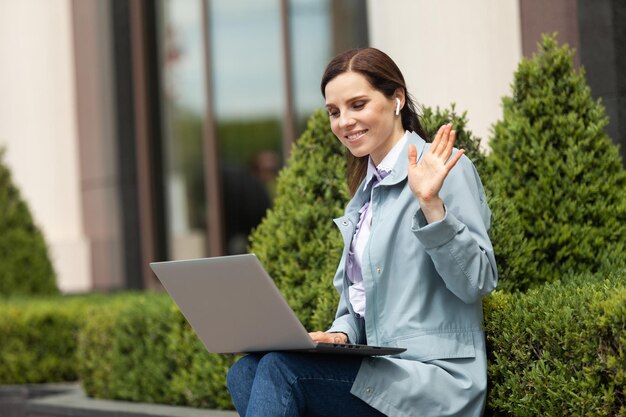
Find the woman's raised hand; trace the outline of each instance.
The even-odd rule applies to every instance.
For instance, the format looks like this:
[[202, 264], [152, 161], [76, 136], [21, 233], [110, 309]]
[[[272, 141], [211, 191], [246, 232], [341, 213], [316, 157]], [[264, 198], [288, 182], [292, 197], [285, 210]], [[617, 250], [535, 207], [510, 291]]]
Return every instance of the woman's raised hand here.
[[408, 179], [410, 188], [418, 199], [426, 220], [430, 223], [440, 220], [444, 217], [445, 213], [443, 202], [439, 197], [439, 192], [447, 175], [463, 155], [464, 150], [460, 150], [450, 158], [456, 138], [456, 131], [452, 129], [452, 125], [449, 123], [440, 127], [431, 145], [419, 162], [417, 160], [417, 152], [414, 145], [409, 145], [408, 152], [409, 163], [408, 168]]

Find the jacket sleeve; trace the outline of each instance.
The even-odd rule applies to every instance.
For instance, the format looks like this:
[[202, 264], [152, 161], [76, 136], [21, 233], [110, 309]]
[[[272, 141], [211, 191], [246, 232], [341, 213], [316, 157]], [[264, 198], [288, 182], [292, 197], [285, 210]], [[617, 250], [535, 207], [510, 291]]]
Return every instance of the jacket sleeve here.
[[414, 215], [412, 231], [425, 248], [447, 288], [467, 304], [477, 302], [497, 286], [497, 269], [492, 245], [488, 235], [491, 218], [491, 212], [488, 206], [483, 187], [475, 167], [467, 157], [463, 156], [446, 178], [440, 194], [445, 206], [445, 215], [442, 220], [428, 224], [420, 208]]

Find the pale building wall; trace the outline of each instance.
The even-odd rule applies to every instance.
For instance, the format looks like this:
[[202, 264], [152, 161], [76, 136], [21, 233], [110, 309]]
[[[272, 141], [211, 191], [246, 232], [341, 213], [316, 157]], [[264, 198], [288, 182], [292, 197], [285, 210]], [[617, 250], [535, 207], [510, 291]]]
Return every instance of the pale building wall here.
[[513, 80], [513, 74], [522, 56], [519, 4], [517, 0], [476, 0], [468, 1], [446, 0], [368, 0], [368, 20], [371, 46], [381, 49], [392, 57], [403, 72], [410, 92], [418, 102], [428, 106], [448, 107], [452, 103], [456, 103], [457, 110], [468, 112], [469, 128], [486, 143], [490, 135], [490, 126], [502, 116], [501, 97], [511, 94], [510, 85]]
[[3, 58], [0, 67], [0, 145], [7, 148], [6, 160], [12, 171], [14, 180], [31, 209], [35, 220], [44, 233], [56, 272], [59, 287], [66, 292], [83, 291], [91, 288], [89, 250], [82, 223], [77, 138], [76, 102], [71, 9], [71, 0], [0, 0], [0, 54]]

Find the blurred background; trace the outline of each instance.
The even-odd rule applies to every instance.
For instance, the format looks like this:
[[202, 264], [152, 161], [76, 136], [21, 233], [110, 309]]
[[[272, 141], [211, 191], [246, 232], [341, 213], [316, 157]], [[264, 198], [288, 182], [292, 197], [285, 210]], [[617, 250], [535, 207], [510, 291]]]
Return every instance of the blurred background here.
[[620, 0], [476, 0], [466, 1], [392, 0], [0, 0], [0, 147], [6, 148], [5, 160], [45, 236], [61, 290], [66, 293], [133, 288], [154, 288], [159, 285], [147, 266], [150, 261], [245, 253], [248, 235], [272, 205], [276, 176], [314, 109], [324, 105], [318, 86], [325, 65], [334, 55], [352, 47], [376, 46], [389, 54], [401, 68], [416, 102], [430, 106], [446, 106], [455, 102], [457, 110], [469, 112], [469, 128], [487, 143], [491, 124], [501, 117], [500, 98], [508, 93], [518, 61], [534, 52], [542, 33], [558, 32], [558, 39], [576, 49], [575, 64], [585, 66], [593, 95], [602, 99], [610, 119], [609, 134], [624, 149], [626, 142], [626, 3]]

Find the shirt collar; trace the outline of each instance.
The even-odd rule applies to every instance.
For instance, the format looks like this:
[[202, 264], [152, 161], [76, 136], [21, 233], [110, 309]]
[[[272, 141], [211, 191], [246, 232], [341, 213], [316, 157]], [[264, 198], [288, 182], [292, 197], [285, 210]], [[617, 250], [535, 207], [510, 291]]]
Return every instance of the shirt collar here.
[[366, 191], [372, 179], [375, 175], [380, 181], [380, 177], [378, 173], [379, 170], [390, 172], [392, 172], [398, 158], [405, 146], [410, 132], [406, 131], [402, 138], [398, 141], [377, 166], [375, 166], [370, 156], [368, 159], [368, 165], [365, 183], [363, 190]]

